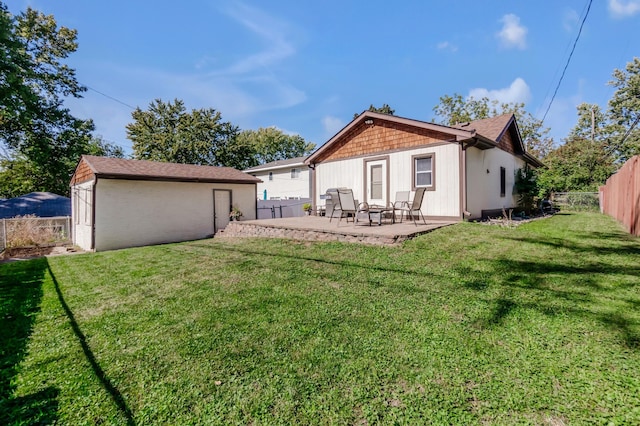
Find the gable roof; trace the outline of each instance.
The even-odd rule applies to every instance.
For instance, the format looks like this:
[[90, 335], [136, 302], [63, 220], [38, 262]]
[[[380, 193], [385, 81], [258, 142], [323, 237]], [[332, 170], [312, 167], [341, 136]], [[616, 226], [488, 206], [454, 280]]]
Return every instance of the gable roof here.
[[83, 165], [89, 168], [92, 174], [98, 177], [104, 178], [134, 180], [148, 180], [219, 183], [259, 183], [260, 179], [233, 168], [158, 162], [143, 160], [132, 160], [128, 159], [83, 155], [72, 178], [72, 183], [78, 183], [83, 180], [77, 178], [78, 172]]
[[405, 125], [421, 129], [434, 131], [450, 135], [453, 141], [461, 141], [471, 139], [474, 137], [475, 132], [438, 124], [386, 114], [369, 111], [364, 111], [337, 133], [333, 137], [307, 158], [305, 164], [313, 164], [315, 160], [328, 150], [339, 140], [350, 131], [360, 124], [369, 120], [382, 120]]
[[22, 196], [0, 201], [0, 218], [12, 218], [17, 216], [32, 215], [39, 217], [46, 217], [67, 216], [71, 216], [71, 202], [70, 198], [47, 192], [33, 192]]
[[277, 169], [299, 165], [304, 165], [304, 161], [306, 160], [307, 156], [302, 156], [289, 159], [282, 160], [278, 160], [260, 165], [249, 168], [244, 170], [244, 172], [250, 172], [265, 171]]
[[308, 157], [305, 163], [312, 164], [350, 131], [368, 120], [384, 120], [389, 122], [402, 124], [416, 128], [438, 132], [450, 136], [450, 143], [463, 142], [480, 149], [500, 148], [522, 158], [529, 163], [537, 167], [544, 166], [541, 162], [526, 152], [514, 114], [503, 114], [499, 116], [463, 123], [453, 126], [449, 126], [369, 111], [364, 111], [335, 135], [321, 147]]

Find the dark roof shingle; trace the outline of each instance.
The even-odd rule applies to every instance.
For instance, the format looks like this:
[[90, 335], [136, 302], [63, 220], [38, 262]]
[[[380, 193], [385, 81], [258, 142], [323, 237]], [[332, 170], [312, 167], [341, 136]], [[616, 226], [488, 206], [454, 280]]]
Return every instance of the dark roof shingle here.
[[199, 182], [253, 183], [262, 182], [257, 178], [230, 167], [220, 167], [184, 164], [158, 162], [143, 160], [132, 160], [128, 159], [83, 155], [81, 160], [87, 163], [95, 175], [99, 177], [141, 180], [165, 180]]

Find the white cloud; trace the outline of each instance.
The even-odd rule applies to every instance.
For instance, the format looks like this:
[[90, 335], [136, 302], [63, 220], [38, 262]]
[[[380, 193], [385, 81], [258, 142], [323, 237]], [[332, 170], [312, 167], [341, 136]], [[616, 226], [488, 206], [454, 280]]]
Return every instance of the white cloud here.
[[527, 103], [531, 97], [531, 92], [529, 87], [525, 81], [519, 77], [513, 81], [509, 87], [500, 89], [475, 88], [470, 90], [468, 96], [476, 99], [480, 99], [486, 97], [492, 100], [496, 100], [500, 103], [509, 103], [513, 102], [518, 103]]
[[459, 48], [455, 45], [447, 41], [444, 41], [437, 44], [437, 49], [440, 50], [448, 50], [452, 52], [456, 52], [458, 49]]
[[520, 24], [520, 18], [513, 14], [507, 14], [499, 21], [503, 23], [502, 30], [496, 35], [500, 40], [502, 45], [507, 48], [517, 48], [522, 50], [526, 48], [526, 37], [528, 29]]
[[345, 123], [339, 118], [331, 116], [326, 116], [322, 118], [322, 124], [325, 132], [329, 137], [334, 135], [345, 126]]
[[245, 57], [228, 68], [223, 72], [233, 74], [241, 74], [265, 68], [275, 64], [286, 58], [296, 54], [296, 49], [288, 39], [286, 31], [288, 27], [287, 23], [279, 20], [265, 13], [260, 10], [246, 5], [242, 3], [236, 3], [234, 8], [227, 10], [228, 15], [237, 21], [250, 31], [259, 37], [264, 46], [263, 50]]
[[565, 11], [563, 18], [563, 28], [568, 32], [572, 32], [578, 23], [580, 18], [578, 13], [573, 9], [569, 9]]
[[634, 15], [640, 11], [640, 0], [609, 0], [608, 4], [608, 8], [611, 15], [616, 18], [621, 18], [630, 17]]

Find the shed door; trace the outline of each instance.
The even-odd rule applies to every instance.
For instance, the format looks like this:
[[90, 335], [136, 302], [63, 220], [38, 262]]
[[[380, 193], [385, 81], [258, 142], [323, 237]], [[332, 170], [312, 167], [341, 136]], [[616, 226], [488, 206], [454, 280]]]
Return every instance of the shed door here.
[[230, 221], [229, 214], [231, 210], [232, 203], [231, 192], [230, 190], [213, 190], [213, 203], [214, 225], [214, 234], [220, 230], [224, 229]]
[[371, 204], [386, 206], [387, 202], [387, 194], [388, 190], [387, 179], [387, 160], [376, 160], [374, 161], [366, 161], [366, 186], [365, 190], [366, 194], [366, 201]]

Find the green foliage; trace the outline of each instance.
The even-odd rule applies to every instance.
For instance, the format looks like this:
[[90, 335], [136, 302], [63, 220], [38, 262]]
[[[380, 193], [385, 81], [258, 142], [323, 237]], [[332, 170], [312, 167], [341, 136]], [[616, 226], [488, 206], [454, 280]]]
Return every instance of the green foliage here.
[[217, 239], [0, 264], [0, 424], [299, 424], [638, 424], [640, 420], [640, 299], [637, 256], [640, 252], [640, 241], [625, 234], [614, 220], [600, 214], [567, 214], [533, 222], [511, 229], [464, 223], [433, 231], [398, 247], [375, 247], [337, 243], [313, 243], [265, 239], [225, 240]]
[[535, 170], [527, 165], [522, 169], [517, 169], [515, 173], [515, 186], [518, 196], [518, 204], [528, 215], [532, 212], [536, 206], [536, 198], [538, 195], [537, 175]]
[[[384, 103], [381, 107], [375, 107], [372, 103], [370, 106], [367, 111], [375, 112], [384, 114], [393, 115], [394, 115], [395, 111], [395, 110], [391, 108], [388, 104]], [[354, 113], [354, 119], [360, 115], [360, 113]]]
[[539, 171], [538, 183], [540, 187], [540, 196], [547, 196], [553, 192], [584, 191], [596, 191], [616, 169], [612, 155], [607, 151], [605, 146], [600, 142], [576, 136], [570, 139], [563, 145], [551, 152], [543, 161], [548, 168]]
[[451, 126], [472, 121], [489, 118], [503, 114], [510, 113], [515, 115], [524, 145], [528, 153], [537, 158], [543, 158], [553, 148], [554, 142], [548, 135], [550, 129], [543, 127], [543, 123], [528, 112], [524, 110], [525, 103], [500, 103], [496, 100], [491, 100], [486, 97], [479, 99], [471, 97], [465, 99], [457, 93], [452, 96], [445, 95], [440, 97], [440, 103], [433, 108], [434, 112], [441, 118], [440, 123]]
[[20, 15], [12, 16], [4, 4], [0, 4], [0, 69], [2, 73], [0, 80], [0, 144], [4, 154], [0, 162], [0, 196], [15, 196], [34, 191], [49, 191], [68, 196], [70, 177], [81, 154], [91, 152], [91, 136], [94, 126], [92, 120], [80, 120], [72, 116], [62, 103], [66, 96], [80, 97], [85, 89], [76, 80], [74, 71], [62, 62], [77, 49], [76, 31], [65, 27], [58, 27], [53, 16], [43, 14], [30, 8]]
[[133, 148], [134, 158], [139, 159], [156, 161], [216, 166], [227, 165], [233, 162], [233, 155], [227, 155], [221, 159], [219, 154], [235, 141], [238, 131], [237, 127], [228, 122], [222, 122], [221, 114], [212, 108], [187, 111], [183, 102], [177, 99], [172, 103], [157, 99], [151, 102], [146, 112], [138, 108], [131, 114], [134, 121], [126, 126], [128, 138], [133, 142]]
[[283, 160], [308, 155], [315, 149], [315, 144], [306, 142], [300, 135], [288, 135], [274, 127], [269, 127], [256, 130], [246, 130], [241, 132], [238, 136], [236, 146], [245, 148], [246, 152], [242, 169], [243, 169], [279, 160]]
[[640, 154], [640, 58], [636, 57], [627, 64], [625, 70], [614, 69], [613, 78], [608, 84], [616, 88], [616, 91], [609, 102], [610, 138], [611, 151], [615, 152], [618, 162], [622, 163], [633, 156]]

